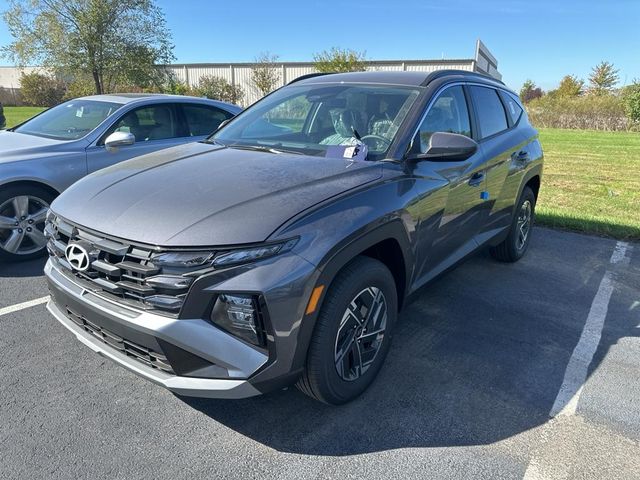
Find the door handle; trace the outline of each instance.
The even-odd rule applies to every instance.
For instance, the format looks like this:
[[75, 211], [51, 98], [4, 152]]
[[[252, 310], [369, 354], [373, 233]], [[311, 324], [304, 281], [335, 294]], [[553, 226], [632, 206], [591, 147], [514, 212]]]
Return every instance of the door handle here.
[[518, 152], [514, 152], [511, 156], [514, 161], [525, 162], [529, 161], [529, 155], [527, 151], [522, 151]]
[[485, 173], [483, 172], [475, 172], [471, 177], [468, 182], [469, 185], [472, 186], [476, 187], [480, 185], [483, 181], [485, 177]]

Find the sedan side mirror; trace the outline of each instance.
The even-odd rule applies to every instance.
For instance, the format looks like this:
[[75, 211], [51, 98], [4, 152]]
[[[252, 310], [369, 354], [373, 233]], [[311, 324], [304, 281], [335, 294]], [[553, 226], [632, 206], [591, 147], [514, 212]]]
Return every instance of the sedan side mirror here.
[[479, 145], [474, 140], [464, 135], [446, 132], [436, 132], [431, 135], [429, 142], [429, 146], [426, 152], [408, 156], [408, 160], [457, 161], [462, 161], [467, 159], [477, 151]]
[[119, 147], [131, 145], [135, 144], [135, 136], [128, 132], [114, 132], [107, 137], [105, 141], [105, 147], [107, 151], [114, 153], [118, 151]]

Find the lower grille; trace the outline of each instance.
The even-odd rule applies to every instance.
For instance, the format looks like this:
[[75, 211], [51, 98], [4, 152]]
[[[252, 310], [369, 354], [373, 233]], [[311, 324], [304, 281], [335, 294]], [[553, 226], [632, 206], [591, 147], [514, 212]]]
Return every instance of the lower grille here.
[[104, 343], [152, 368], [156, 368], [170, 374], [175, 375], [175, 373], [165, 356], [148, 348], [131, 341], [123, 338], [99, 326], [92, 323], [82, 316], [72, 312], [67, 306], [66, 310], [67, 316], [76, 324]]

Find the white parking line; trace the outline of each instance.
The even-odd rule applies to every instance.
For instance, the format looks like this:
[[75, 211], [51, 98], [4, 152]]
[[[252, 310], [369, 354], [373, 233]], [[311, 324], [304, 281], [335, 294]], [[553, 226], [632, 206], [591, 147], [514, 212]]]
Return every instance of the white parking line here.
[[621, 264], [626, 265], [630, 263], [630, 258], [627, 254], [627, 250], [631, 251], [633, 247], [626, 242], [618, 241], [610, 259], [610, 263], [615, 264]]
[[[581, 335], [567, 366], [562, 384], [549, 414], [550, 417], [569, 416], [575, 415], [581, 393], [587, 378], [588, 370], [599, 344], [611, 297], [614, 287], [614, 272], [607, 270], [604, 275], [594, 298]], [[542, 458], [534, 454], [531, 459], [524, 475], [524, 480], [545, 480], [549, 478], [568, 478], [568, 462], [563, 463], [565, 470], [555, 471], [553, 477], [543, 474]], [[626, 242], [618, 241], [610, 259], [611, 264], [617, 266], [628, 265], [630, 261], [629, 256], [633, 247]], [[541, 442], [542, 446], [548, 441], [549, 429], [554, 427], [549, 423], [542, 432]]]
[[45, 303], [49, 300], [49, 296], [45, 296], [32, 300], [6, 307], [0, 308], [0, 316], [1, 316], [28, 308]]
[[604, 323], [607, 314], [609, 302], [613, 291], [612, 273], [607, 271], [601, 281], [599, 288], [593, 301], [584, 328], [567, 366], [563, 382], [549, 415], [553, 417], [560, 415], [574, 415], [582, 389], [588, 373], [588, 369], [599, 344]]
[[[601, 281], [597, 292], [594, 298], [580, 338], [567, 365], [563, 382], [549, 414], [552, 418], [558, 415], [574, 415], [577, 407], [579, 398], [588, 373], [588, 369], [599, 344], [614, 284], [612, 271], [606, 271]], [[626, 252], [631, 249], [627, 242], [618, 241], [610, 258], [610, 263], [614, 265], [625, 265], [630, 262]]]

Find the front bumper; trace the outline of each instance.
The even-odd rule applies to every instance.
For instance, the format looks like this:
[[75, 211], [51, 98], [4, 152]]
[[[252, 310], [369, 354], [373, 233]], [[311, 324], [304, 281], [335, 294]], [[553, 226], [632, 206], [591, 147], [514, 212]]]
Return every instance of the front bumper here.
[[[78, 340], [93, 350], [135, 373], [178, 394], [189, 396], [213, 398], [245, 398], [262, 393], [246, 379], [268, 361], [267, 355], [258, 351], [200, 319], [176, 319], [130, 309], [102, 298], [74, 282], [52, 265], [49, 260], [45, 269], [51, 295], [47, 308], [57, 320], [75, 335]], [[93, 325], [114, 331], [121, 336], [146, 345], [163, 342], [184, 350], [190, 355], [206, 360], [211, 366], [202, 368], [195, 376], [174, 375], [144, 363], [138, 359], [114, 348], [89, 330], [77, 324], [69, 315], [70, 310], [79, 316], [90, 318]], [[230, 378], [206, 378], [208, 372], [215, 372], [224, 370]]]

